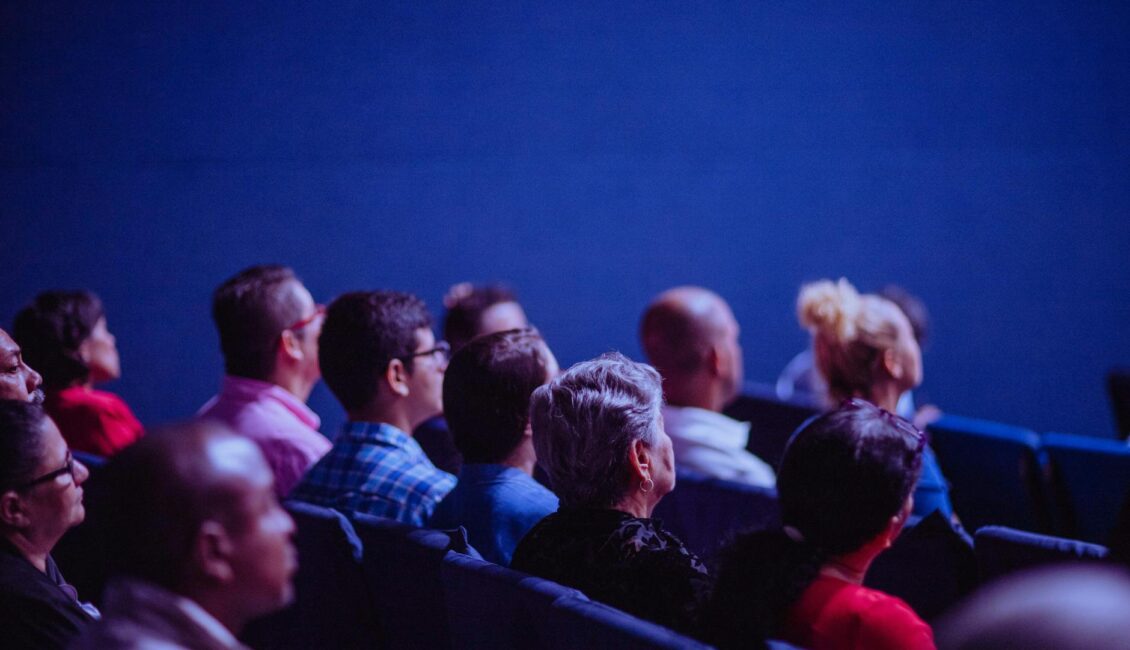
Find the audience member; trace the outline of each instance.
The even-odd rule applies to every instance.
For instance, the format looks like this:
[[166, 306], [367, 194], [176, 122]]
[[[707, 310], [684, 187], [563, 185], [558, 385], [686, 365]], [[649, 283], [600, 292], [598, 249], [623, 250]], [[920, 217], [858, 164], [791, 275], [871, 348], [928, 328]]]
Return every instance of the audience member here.
[[343, 406], [349, 419], [330, 452], [317, 463], [292, 493], [292, 498], [348, 512], [357, 512], [390, 518], [418, 526], [424, 525], [441, 499], [455, 486], [456, 477], [435, 468], [409, 433], [420, 423], [442, 411], [442, 383], [450, 349], [444, 342], [436, 343], [426, 305], [413, 295], [395, 292], [375, 291], [347, 293], [334, 301], [328, 309], [320, 340], [320, 361], [326, 383]]
[[1008, 576], [983, 588], [944, 616], [937, 624], [939, 649], [947, 650], [1109, 650], [1130, 648], [1130, 574], [1117, 568], [1091, 565], [1064, 565], [1055, 567], [1042, 567]]
[[82, 521], [85, 515], [82, 484], [88, 476], [87, 468], [73, 459], [57, 427], [39, 406], [22, 401], [2, 400], [0, 404], [0, 567], [0, 646], [18, 648], [63, 648], [99, 615], [93, 606], [81, 603], [74, 588], [65, 582], [50, 553], [65, 532]]
[[[443, 330], [445, 339], [452, 347], [454, 353], [476, 337], [497, 332], [525, 328], [528, 324], [526, 317], [513, 292], [501, 285], [475, 285], [466, 282], [453, 285], [444, 298], [445, 313]], [[436, 416], [425, 421], [413, 432], [413, 436], [436, 467], [454, 475], [460, 475], [463, 459], [443, 416]]]
[[508, 566], [516, 544], [538, 521], [557, 510], [558, 498], [532, 478], [536, 458], [529, 422], [530, 394], [558, 374], [558, 364], [540, 335], [532, 328], [490, 334], [477, 338], [455, 353], [447, 369], [443, 385], [444, 414], [465, 461], [456, 486], [439, 505], [429, 525], [439, 528], [467, 527], [472, 545], [489, 561]]
[[748, 533], [735, 540], [723, 553], [713, 597], [704, 620], [703, 634], [721, 648], [749, 648], [768, 638], [779, 638], [800, 647], [821, 649], [900, 650], [934, 647], [931, 629], [901, 600], [861, 585], [870, 564], [898, 535], [912, 510], [912, 493], [922, 461], [924, 436], [909, 423], [862, 400], [850, 400], [839, 409], [819, 416], [796, 433], [786, 449], [777, 481], [783, 529]]
[[579, 363], [532, 394], [530, 416], [534, 447], [562, 504], [559, 510], [542, 520], [521, 540], [513, 556], [513, 568], [579, 589], [589, 596], [645, 619], [682, 631], [691, 630], [710, 583], [705, 565], [651, 515], [658, 502], [675, 487], [675, 467], [671, 441], [663, 429], [660, 376], [654, 369], [611, 352], [595, 360]]
[[738, 340], [739, 328], [730, 308], [720, 296], [699, 287], [678, 287], [660, 294], [649, 306], [643, 316], [640, 329], [641, 342], [648, 359], [662, 375], [666, 404], [663, 409], [665, 428], [672, 441], [679, 468], [694, 470], [710, 476], [759, 486], [772, 487], [775, 481], [774, 469], [746, 449], [750, 433], [750, 424], [729, 418], [720, 411], [737, 396], [741, 388], [743, 372], [742, 350]]
[[0, 328], [0, 400], [12, 400], [25, 401], [37, 404], [43, 404], [45, 397], [40, 386], [42, 382], [42, 376], [28, 365], [23, 358], [21, 348], [4, 330]]
[[249, 620], [284, 607], [293, 597], [292, 577], [297, 565], [293, 543], [294, 523], [275, 497], [272, 472], [256, 445], [217, 422], [197, 421], [156, 431], [118, 455], [105, 469], [107, 499], [114, 504], [105, 525], [113, 553], [108, 559], [113, 577], [103, 596], [104, 620], [86, 630], [75, 648], [95, 650], [134, 648], [243, 649], [235, 637]]
[[[801, 324], [810, 331], [816, 366], [828, 384], [829, 396], [837, 401], [858, 396], [891, 412], [895, 411], [901, 394], [921, 384], [923, 374], [921, 353], [908, 319], [901, 309], [888, 300], [872, 294], [860, 295], [845, 278], [835, 282], [824, 280], [803, 286], [798, 297], [798, 316]], [[915, 491], [914, 515], [925, 516], [937, 509], [947, 516], [952, 516], [948, 485], [928, 444], [924, 452], [921, 477]]]
[[[780, 399], [787, 400], [796, 398], [822, 405], [826, 408], [834, 408], [837, 402], [829, 395], [827, 383], [816, 366], [812, 348], [810, 347], [795, 356], [782, 372], [776, 383], [776, 394]], [[921, 349], [927, 342], [930, 326], [929, 314], [923, 302], [900, 286], [891, 284], [878, 291], [878, 296], [890, 301], [900, 308], [909, 321], [916, 341]], [[913, 391], [908, 389], [902, 393], [897, 404], [897, 414], [913, 422], [922, 429], [941, 414], [937, 408], [929, 405], [916, 409]]]
[[258, 444], [273, 472], [276, 493], [281, 498], [285, 497], [308, 469], [331, 448], [331, 444], [318, 430], [319, 418], [305, 403], [319, 378], [318, 341], [324, 313], [291, 269], [273, 264], [245, 269], [219, 286], [213, 296], [212, 314], [218, 331], [226, 372], [220, 392], [201, 408], [196, 416], [222, 422]]
[[42, 372], [46, 396], [44, 406], [72, 449], [101, 456], [110, 456], [141, 437], [143, 428], [126, 403], [115, 394], [94, 389], [93, 385], [120, 378], [120, 361], [115, 338], [109, 331], [103, 305], [96, 295], [87, 291], [48, 291], [40, 294], [16, 316], [13, 333], [28, 361]]

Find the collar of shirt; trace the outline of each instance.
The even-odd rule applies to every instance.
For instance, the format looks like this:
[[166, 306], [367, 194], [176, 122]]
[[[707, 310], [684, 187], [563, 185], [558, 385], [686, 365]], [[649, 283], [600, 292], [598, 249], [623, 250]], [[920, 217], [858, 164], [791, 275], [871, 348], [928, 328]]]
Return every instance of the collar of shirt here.
[[[244, 377], [225, 375], [220, 394], [216, 399], [220, 399], [246, 403], [264, 400], [271, 400], [279, 403], [312, 429], [317, 429], [320, 425], [320, 418], [304, 403], [291, 393], [280, 386], [272, 383]], [[206, 410], [212, 405], [211, 401], [200, 410]]]
[[750, 424], [733, 419], [721, 413], [695, 407], [680, 407], [665, 405], [662, 411], [666, 433], [673, 438], [703, 442], [709, 441], [711, 445], [737, 449], [745, 449], [749, 439]]
[[376, 444], [398, 448], [413, 456], [426, 457], [420, 445], [409, 435], [391, 424], [378, 422], [350, 421], [345, 423], [342, 434], [338, 440], [349, 438], [357, 442]]
[[469, 483], [488, 483], [503, 480], [519, 480], [523, 477], [534, 480], [520, 470], [516, 468], [501, 464], [485, 463], [464, 463], [459, 473], [459, 481]]
[[135, 620], [149, 630], [163, 632], [178, 641], [195, 643], [192, 647], [217, 647], [235, 650], [246, 648], [226, 627], [199, 605], [190, 599], [147, 582], [131, 579], [120, 578], [111, 582], [107, 589], [104, 606], [107, 620], [112, 623], [115, 619], [122, 618]]

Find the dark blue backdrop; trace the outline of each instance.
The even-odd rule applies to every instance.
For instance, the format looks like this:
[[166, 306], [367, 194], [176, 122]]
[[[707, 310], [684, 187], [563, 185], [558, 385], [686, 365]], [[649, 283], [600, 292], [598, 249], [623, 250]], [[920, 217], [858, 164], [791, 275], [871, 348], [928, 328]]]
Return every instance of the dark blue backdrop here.
[[[935, 340], [926, 353], [926, 393], [947, 410], [1048, 429], [1111, 435], [1102, 375], [1113, 362], [1130, 362], [1127, 204], [1130, 197], [1130, 6], [1123, 2], [877, 3], [858, 1], [790, 3], [556, 3], [320, 2], [170, 3], [7, 3], [0, 12], [0, 212], [4, 226], [0, 319], [5, 323], [38, 289], [84, 285], [102, 293], [122, 352], [125, 376], [114, 386], [148, 422], [188, 415], [212, 393], [222, 370], [208, 310], [211, 288], [239, 268], [263, 260], [292, 264], [320, 300], [355, 288], [392, 287], [418, 292], [435, 308], [446, 286], [461, 279], [508, 279], [566, 365], [614, 347], [635, 355], [637, 317], [650, 296], [673, 283], [703, 283], [729, 298], [742, 325], [748, 378], [769, 380], [806, 341], [792, 314], [796, 289], [805, 280], [844, 274], [866, 290], [899, 281], [926, 299], [936, 319]], [[322, 387], [312, 402], [331, 427], [341, 415]]]

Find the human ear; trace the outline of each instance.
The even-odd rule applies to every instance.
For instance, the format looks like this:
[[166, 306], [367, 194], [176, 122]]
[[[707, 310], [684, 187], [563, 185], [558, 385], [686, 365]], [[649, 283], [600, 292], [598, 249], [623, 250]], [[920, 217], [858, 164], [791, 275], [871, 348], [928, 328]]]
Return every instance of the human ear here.
[[650, 474], [651, 454], [650, 450], [642, 440], [636, 439], [631, 444], [629, 451], [629, 465], [640, 480], [647, 480], [651, 478]]
[[229, 583], [234, 577], [234, 571], [230, 561], [230, 557], [232, 553], [232, 542], [226, 530], [218, 521], [207, 521], [202, 524], [193, 544], [192, 558], [199, 571], [209, 578], [220, 583]]
[[407, 381], [408, 373], [403, 362], [399, 359], [392, 359], [386, 369], [385, 375], [385, 379], [393, 393], [404, 397], [408, 395], [410, 391]]
[[0, 495], [0, 521], [9, 526], [19, 528], [27, 526], [30, 522], [23, 503], [19, 495], [14, 490], [9, 490]]
[[301, 360], [304, 355], [300, 342], [294, 332], [290, 330], [284, 330], [280, 336], [279, 351], [286, 356], [294, 360]]
[[904, 367], [898, 353], [894, 348], [888, 348], [882, 352], [882, 360], [883, 368], [890, 377], [894, 379], [901, 379], [904, 373]]

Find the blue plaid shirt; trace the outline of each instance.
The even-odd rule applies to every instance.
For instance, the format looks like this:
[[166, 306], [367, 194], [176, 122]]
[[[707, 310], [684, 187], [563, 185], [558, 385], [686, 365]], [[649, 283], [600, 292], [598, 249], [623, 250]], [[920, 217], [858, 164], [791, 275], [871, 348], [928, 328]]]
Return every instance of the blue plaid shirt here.
[[383, 517], [418, 526], [423, 526], [439, 502], [456, 484], [456, 477], [435, 468], [417, 442], [398, 428], [385, 423], [349, 422], [334, 443], [333, 448], [311, 468], [291, 494], [290, 498], [339, 510], [348, 514], [356, 512]]

